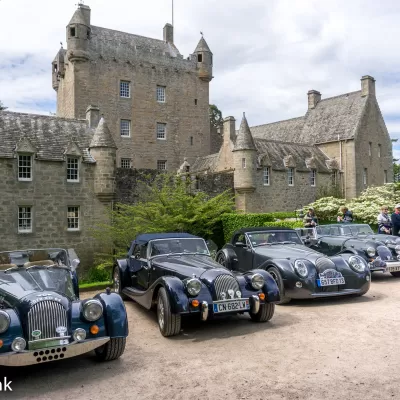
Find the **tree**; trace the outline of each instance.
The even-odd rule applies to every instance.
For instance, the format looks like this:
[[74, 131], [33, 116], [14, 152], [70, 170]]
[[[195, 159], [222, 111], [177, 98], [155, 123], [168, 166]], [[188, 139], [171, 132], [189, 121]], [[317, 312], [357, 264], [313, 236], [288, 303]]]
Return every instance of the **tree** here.
[[191, 183], [187, 181], [185, 177], [179, 177], [169, 174], [161, 174], [151, 184], [140, 182], [139, 198], [137, 204], [117, 204], [114, 210], [110, 212], [110, 224], [99, 224], [93, 231], [94, 238], [98, 240], [99, 244], [106, 252], [97, 255], [97, 259], [105, 266], [111, 265], [113, 256], [111, 254], [113, 250], [117, 257], [125, 255], [127, 247], [136, 236], [141, 233], [170, 232], [186, 232], [206, 238], [210, 238], [220, 223], [222, 214], [234, 212], [233, 194], [228, 191], [211, 198], [203, 192], [190, 193]]
[[212, 104], [209, 105], [209, 110], [210, 122], [213, 127], [217, 128], [222, 125], [223, 121], [222, 113], [218, 108], [216, 105]]
[[3, 111], [7, 109], [7, 106], [6, 108], [0, 100], [0, 111]]

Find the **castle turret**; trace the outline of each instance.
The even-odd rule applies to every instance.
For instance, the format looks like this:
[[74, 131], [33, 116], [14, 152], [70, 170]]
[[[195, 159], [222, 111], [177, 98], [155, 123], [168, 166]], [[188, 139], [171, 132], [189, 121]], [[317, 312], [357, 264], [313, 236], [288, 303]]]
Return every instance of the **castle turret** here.
[[204, 81], [209, 82], [213, 79], [212, 73], [213, 59], [213, 55], [206, 42], [203, 36], [202, 36], [194, 52], [194, 54], [197, 60], [197, 66], [198, 70], [199, 78]]
[[102, 117], [99, 122], [92, 139], [89, 149], [91, 155], [96, 161], [96, 165], [94, 175], [94, 190], [100, 201], [109, 202], [113, 200], [115, 193], [115, 185], [114, 185], [116, 170], [116, 152], [117, 148], [107, 125], [103, 117]]
[[68, 59], [72, 62], [77, 61], [85, 61], [89, 60], [88, 46], [88, 42], [90, 39], [90, 34], [91, 30], [90, 25], [90, 7], [79, 3], [78, 7], [66, 28], [66, 35], [68, 48], [67, 55]]
[[52, 63], [52, 83], [53, 89], [57, 91], [59, 86], [59, 83], [60, 79], [64, 77], [65, 73], [65, 60], [64, 62], [65, 51], [62, 45], [59, 51], [54, 59]]
[[233, 150], [233, 159], [235, 171], [234, 172], [234, 188], [240, 193], [253, 192], [256, 186], [255, 183], [256, 166], [257, 156], [257, 149], [254, 142], [245, 114], [243, 116], [240, 127]]

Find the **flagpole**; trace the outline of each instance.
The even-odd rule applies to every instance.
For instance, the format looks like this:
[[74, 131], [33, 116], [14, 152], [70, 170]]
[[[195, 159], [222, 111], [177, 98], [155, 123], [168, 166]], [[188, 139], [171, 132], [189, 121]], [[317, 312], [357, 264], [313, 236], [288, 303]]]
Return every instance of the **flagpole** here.
[[172, 0], [172, 26], [174, 26], [174, 0]]

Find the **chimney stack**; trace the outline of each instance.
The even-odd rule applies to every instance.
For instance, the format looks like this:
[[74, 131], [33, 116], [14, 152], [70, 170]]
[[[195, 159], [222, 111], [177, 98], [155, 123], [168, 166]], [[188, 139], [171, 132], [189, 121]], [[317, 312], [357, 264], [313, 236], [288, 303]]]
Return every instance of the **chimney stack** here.
[[91, 10], [89, 6], [83, 4], [79, 4], [79, 8], [81, 9], [86, 22], [87, 26], [90, 26], [91, 12]]
[[97, 128], [100, 118], [100, 111], [99, 107], [93, 105], [89, 105], [87, 109], [86, 110], [86, 120], [88, 121], [90, 129], [91, 128]]
[[361, 78], [361, 93], [362, 97], [370, 95], [375, 96], [375, 80], [372, 76], [366, 75]]
[[163, 40], [166, 42], [173, 44], [174, 41], [173, 36], [173, 27], [171, 24], [167, 23], [164, 27], [163, 32]]
[[308, 109], [314, 109], [318, 103], [319, 102], [321, 101], [321, 93], [315, 90], [311, 90], [307, 93], [308, 97]]

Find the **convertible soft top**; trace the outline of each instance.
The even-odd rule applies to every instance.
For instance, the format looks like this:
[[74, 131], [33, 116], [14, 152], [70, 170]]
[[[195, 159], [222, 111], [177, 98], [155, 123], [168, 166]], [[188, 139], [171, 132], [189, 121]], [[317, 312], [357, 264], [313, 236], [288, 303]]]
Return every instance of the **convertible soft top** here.
[[186, 233], [151, 233], [147, 234], [142, 234], [137, 236], [136, 238], [131, 244], [143, 244], [147, 243], [151, 240], [159, 239], [178, 238], [198, 238], [198, 236], [193, 235]]

